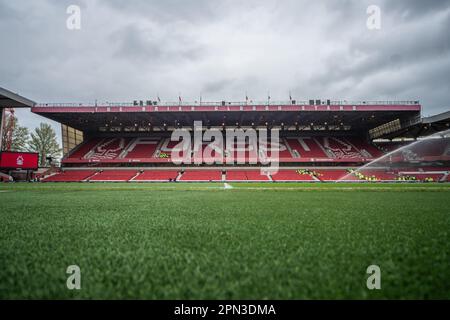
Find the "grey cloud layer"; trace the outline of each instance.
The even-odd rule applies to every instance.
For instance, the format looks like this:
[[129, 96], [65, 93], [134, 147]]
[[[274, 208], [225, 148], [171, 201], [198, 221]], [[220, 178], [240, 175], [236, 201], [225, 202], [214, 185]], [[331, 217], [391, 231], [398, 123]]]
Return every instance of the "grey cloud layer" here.
[[[234, 1], [137, 0], [129, 1], [112, 0], [56, 1], [49, 0], [19, 1], [0, 0], [0, 33], [2, 37], [2, 48], [0, 52], [0, 85], [21, 93], [37, 101], [125, 101], [155, 97], [157, 92], [164, 100], [176, 100], [179, 92], [187, 100], [196, 100], [201, 93], [204, 100], [243, 99], [246, 91], [252, 99], [265, 99], [268, 91], [274, 99], [287, 99], [289, 90], [296, 98], [373, 99], [420, 99], [424, 106], [424, 114], [431, 114], [448, 110], [450, 106], [450, 1], [365, 1], [353, 0], [331, 1], [266, 0]], [[79, 32], [66, 30], [66, 9], [69, 4], [79, 4], [82, 10], [82, 28]], [[382, 30], [370, 32], [366, 27], [366, 7], [371, 4], [380, 5], [382, 12]], [[25, 115], [23, 120], [31, 125], [37, 119]]]

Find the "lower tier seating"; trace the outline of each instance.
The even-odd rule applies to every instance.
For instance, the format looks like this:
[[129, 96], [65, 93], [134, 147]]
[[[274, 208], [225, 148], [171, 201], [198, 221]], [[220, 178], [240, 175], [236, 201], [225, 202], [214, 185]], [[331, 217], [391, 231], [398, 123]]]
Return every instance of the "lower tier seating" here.
[[348, 176], [349, 172], [346, 170], [338, 170], [340, 169], [334, 170], [330, 170], [321, 169], [319, 170], [315, 170], [316, 174], [317, 172], [317, 177], [322, 181], [337, 181], [344, 178], [346, 176], [348, 177], [344, 180], [357, 180], [357, 178], [353, 176], [352, 175]]
[[279, 170], [276, 174], [272, 174], [272, 180], [275, 181], [315, 181], [315, 179], [309, 174], [301, 174], [299, 173], [295, 170]]
[[361, 170], [360, 173], [364, 175], [364, 177], [369, 178], [369, 180], [376, 181], [392, 181], [396, 180], [397, 176], [396, 174], [392, 172], [388, 172], [381, 170]]
[[[261, 173], [260, 169], [253, 168], [248, 170], [240, 169], [227, 169], [224, 181], [326, 181], [410, 181], [437, 182], [450, 180], [450, 175], [447, 168], [437, 168], [429, 167], [426, 171], [416, 168], [409, 168], [395, 169], [395, 171], [382, 169], [362, 169], [357, 171], [350, 169], [334, 169], [330, 168], [326, 169], [281, 169], [276, 173], [269, 175]], [[117, 181], [123, 182], [130, 181], [142, 182], [149, 181], [158, 181], [163, 182], [179, 180], [180, 181], [222, 181], [222, 170], [218, 169], [210, 169], [200, 170], [188, 169], [182, 174], [176, 169], [146, 169], [142, 170], [134, 169], [121, 169], [111, 168], [100, 170], [76, 168], [78, 169], [67, 169], [46, 177], [41, 180], [45, 182]]]
[[246, 181], [247, 179], [247, 175], [246, 177], [245, 171], [239, 170], [230, 170], [226, 172], [226, 180], [229, 181]]
[[84, 180], [93, 175], [96, 172], [93, 170], [67, 170], [55, 174], [43, 179], [42, 181], [47, 182], [79, 182]]
[[399, 177], [406, 177], [413, 178], [413, 180], [422, 181], [426, 181], [430, 182], [434, 181], [435, 182], [440, 181], [443, 177], [444, 179], [444, 174], [439, 173], [425, 172], [406, 172], [404, 173], [400, 173]]
[[151, 171], [145, 171], [140, 174], [131, 181], [172, 181], [176, 179], [178, 175], [178, 171], [174, 170], [155, 170]]
[[249, 171], [246, 171], [245, 173], [248, 181], [269, 181], [267, 174], [262, 174], [260, 170], [253, 170]]
[[222, 172], [219, 170], [186, 170], [181, 176], [180, 181], [222, 181]]
[[269, 176], [268, 178], [267, 174], [262, 174], [260, 170], [228, 170], [226, 174], [226, 180], [229, 181], [269, 181]]
[[101, 172], [100, 172], [89, 179], [89, 181], [127, 181], [131, 179], [139, 173], [135, 170], [105, 170]]

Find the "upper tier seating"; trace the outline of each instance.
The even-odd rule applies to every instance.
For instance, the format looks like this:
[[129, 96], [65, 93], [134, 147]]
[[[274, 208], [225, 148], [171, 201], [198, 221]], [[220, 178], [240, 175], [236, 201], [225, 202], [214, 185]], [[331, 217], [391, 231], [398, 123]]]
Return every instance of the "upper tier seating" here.
[[93, 175], [96, 172], [93, 170], [67, 170], [55, 174], [43, 179], [42, 181], [47, 182], [77, 182], [82, 181]]
[[289, 146], [292, 152], [294, 158], [300, 158], [323, 159], [329, 158], [339, 160], [354, 160], [358, 161], [364, 159], [373, 159], [381, 156], [382, 152], [375, 147], [360, 139], [353, 137], [299, 137], [297, 138], [286, 138], [287, 146]]
[[376, 143], [377, 147], [385, 153], [393, 152], [394, 151], [409, 144], [411, 142], [385, 142], [381, 143]]
[[291, 149], [294, 158], [327, 158], [328, 156], [315, 138], [303, 137], [299, 137], [297, 138], [286, 138], [287, 146]]
[[93, 138], [95, 139], [91, 139], [81, 144], [70, 154], [70, 158], [77, 159], [81, 159], [103, 139], [99, 138]]
[[386, 152], [392, 152], [391, 155], [396, 162], [408, 162], [412, 160], [425, 161], [435, 161], [436, 159], [443, 160], [450, 160], [450, 138], [441, 139], [443, 138], [427, 138], [427, 139], [410, 142], [378, 143], [380, 149]]
[[347, 137], [346, 140], [357, 148], [360, 152], [363, 155], [370, 159], [375, 159], [380, 157], [384, 155], [384, 154], [380, 149], [366, 141], [361, 140], [354, 137]]
[[218, 170], [186, 170], [182, 175], [180, 179], [178, 180], [183, 181], [222, 181], [222, 172]]
[[125, 150], [123, 154], [123, 158], [130, 159], [136, 158], [137, 159], [149, 159], [153, 157], [159, 143], [161, 139], [157, 138], [136, 138], [130, 143], [129, 147]]
[[450, 139], [430, 139], [423, 140], [412, 144], [409, 149], [420, 157], [436, 157], [444, 155], [449, 149], [447, 149], [450, 144]]
[[84, 156], [83, 158], [98, 161], [105, 160], [109, 160], [117, 158], [121, 153], [128, 145], [131, 139], [127, 138], [121, 138], [108, 138], [104, 139], [99, 143]]
[[[85, 142], [63, 160], [63, 163], [77, 163], [90, 162], [105, 163], [112, 162], [117, 163], [144, 162], [172, 162], [172, 153], [177, 150], [174, 149], [180, 142], [161, 137], [156, 135], [134, 138], [124, 138], [119, 136], [114, 138], [94, 138]], [[318, 162], [322, 161], [331, 162], [358, 162], [367, 161], [380, 157], [383, 153], [366, 141], [356, 137], [316, 137], [294, 137], [280, 138], [278, 155], [281, 162]], [[239, 146], [236, 141], [231, 150], [223, 150], [209, 147], [209, 143], [204, 142], [201, 147], [194, 150], [193, 155], [197, 157], [204, 155], [211, 161], [216, 155], [226, 164], [232, 158], [237, 163], [237, 156], [241, 150], [244, 155], [244, 163], [254, 162], [265, 153], [268, 158], [273, 157], [268, 146], [260, 146], [258, 151], [252, 146], [247, 143]], [[226, 140], [222, 146], [226, 148]], [[191, 147], [196, 147], [192, 142]], [[266, 153], [261, 151], [268, 149]]]
[[349, 159], [368, 158], [372, 158], [372, 156], [366, 152], [359, 150], [351, 143], [347, 139], [343, 138], [333, 137], [322, 137], [318, 139], [325, 150], [327, 154], [330, 158], [339, 159]]

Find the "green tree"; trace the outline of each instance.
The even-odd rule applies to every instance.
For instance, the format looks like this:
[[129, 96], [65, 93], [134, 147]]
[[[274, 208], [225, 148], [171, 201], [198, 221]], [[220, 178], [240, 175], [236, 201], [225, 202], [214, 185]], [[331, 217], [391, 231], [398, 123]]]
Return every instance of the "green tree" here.
[[[28, 128], [19, 125], [17, 117], [14, 116], [13, 120], [14, 122], [14, 127], [11, 147], [11, 151], [13, 151], [22, 152], [27, 150], [27, 146], [29, 141], [29, 132]], [[6, 130], [3, 131], [2, 140], [2, 147], [5, 151], [6, 145]], [[5, 120], [5, 123], [9, 123], [10, 115], [8, 115]]]
[[28, 150], [32, 152], [36, 152], [39, 153], [39, 165], [42, 167], [49, 165], [46, 157], [51, 157], [54, 159], [59, 159], [61, 156], [61, 149], [57, 140], [56, 134], [52, 127], [48, 124], [44, 123], [40, 123], [40, 126], [31, 133], [31, 137]]

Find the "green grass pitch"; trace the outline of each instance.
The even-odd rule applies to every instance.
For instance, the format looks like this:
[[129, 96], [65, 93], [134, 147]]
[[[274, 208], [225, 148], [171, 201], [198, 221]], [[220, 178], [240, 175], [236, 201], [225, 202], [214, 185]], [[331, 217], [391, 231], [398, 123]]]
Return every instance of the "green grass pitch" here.
[[[170, 299], [300, 299], [323, 298], [328, 299], [351, 298], [371, 299], [384, 298], [450, 298], [450, 184], [444, 184], [272, 184], [235, 183], [227, 191], [221, 183], [200, 183], [134, 184], [130, 183], [68, 184], [0, 184], [0, 298], [84, 299], [89, 298]], [[81, 290], [68, 290], [66, 286], [66, 267], [76, 264], [81, 268]], [[381, 267], [381, 290], [368, 290], [366, 268], [373, 263]]]

